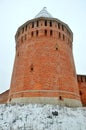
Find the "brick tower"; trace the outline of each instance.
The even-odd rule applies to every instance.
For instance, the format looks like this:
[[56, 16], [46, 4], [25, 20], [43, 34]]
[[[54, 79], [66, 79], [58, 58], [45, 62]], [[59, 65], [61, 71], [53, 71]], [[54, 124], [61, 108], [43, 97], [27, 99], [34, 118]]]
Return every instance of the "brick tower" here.
[[42, 103], [47, 104], [45, 103], [54, 104], [60, 104], [66, 106], [81, 106], [81, 104], [78, 85], [77, 83], [77, 79], [74, 62], [72, 51], [73, 34], [71, 30], [68, 25], [58, 19], [52, 17], [48, 12], [45, 7], [38, 13], [38, 15], [33, 19], [28, 21], [18, 28], [17, 32], [15, 36], [16, 44], [16, 53], [14, 66], [11, 83], [9, 97], [9, 102], [13, 102], [18, 103], [22, 102], [23, 103]]

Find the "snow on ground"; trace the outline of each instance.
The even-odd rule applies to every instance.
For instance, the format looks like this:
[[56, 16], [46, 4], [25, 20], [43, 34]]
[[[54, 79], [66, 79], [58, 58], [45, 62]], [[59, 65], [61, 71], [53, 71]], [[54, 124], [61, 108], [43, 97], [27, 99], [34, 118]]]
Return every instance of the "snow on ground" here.
[[0, 105], [0, 130], [86, 130], [86, 108], [71, 108], [63, 107], [55, 105], [44, 105], [38, 104], [40, 105], [34, 104], [36, 105], [30, 104], [25, 105], [23, 104], [12, 104], [14, 105], [8, 104], [2, 104], [4, 105]]

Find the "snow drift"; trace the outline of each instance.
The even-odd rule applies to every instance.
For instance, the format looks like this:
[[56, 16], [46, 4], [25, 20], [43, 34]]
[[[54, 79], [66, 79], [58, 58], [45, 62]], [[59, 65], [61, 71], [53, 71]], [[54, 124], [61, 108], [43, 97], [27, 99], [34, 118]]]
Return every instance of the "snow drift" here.
[[14, 105], [8, 104], [2, 104], [4, 105], [0, 105], [0, 130], [86, 130], [86, 108], [71, 108], [63, 107], [55, 105], [50, 105], [34, 104], [36, 105], [30, 104], [26, 104], [28, 105], [22, 104], [12, 104]]

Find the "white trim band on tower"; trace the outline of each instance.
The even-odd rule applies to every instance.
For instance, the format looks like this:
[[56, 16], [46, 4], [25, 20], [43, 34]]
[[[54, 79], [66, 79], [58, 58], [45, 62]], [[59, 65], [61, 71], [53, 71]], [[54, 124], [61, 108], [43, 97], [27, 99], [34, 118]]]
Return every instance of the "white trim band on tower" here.
[[34, 92], [32, 93], [41, 92], [48, 93], [46, 92], [50, 93], [54, 92], [63, 93], [70, 94], [80, 97], [80, 95], [73, 92], [64, 91], [60, 90], [23, 90], [25, 91], [13, 92], [10, 94], [13, 95], [23, 93], [27, 93]]

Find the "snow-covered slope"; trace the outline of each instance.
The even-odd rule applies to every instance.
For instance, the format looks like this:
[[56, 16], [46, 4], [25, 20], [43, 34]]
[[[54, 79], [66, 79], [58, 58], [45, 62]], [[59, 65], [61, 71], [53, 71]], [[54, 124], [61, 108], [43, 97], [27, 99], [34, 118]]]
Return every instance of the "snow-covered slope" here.
[[4, 104], [6, 105], [0, 105], [0, 130], [86, 130], [86, 108], [69, 108], [51, 105], [40, 105], [35, 104], [35, 105], [30, 104], [26, 105], [20, 104], [10, 105]]

